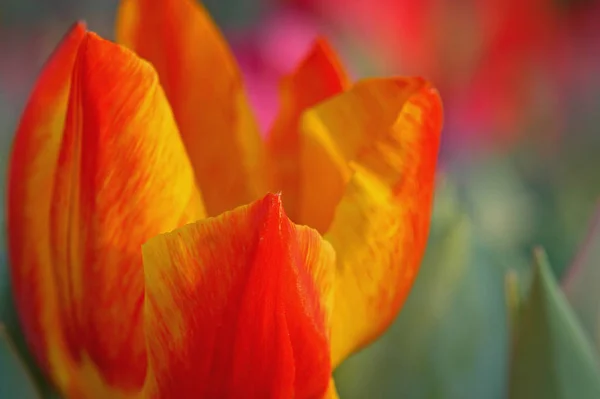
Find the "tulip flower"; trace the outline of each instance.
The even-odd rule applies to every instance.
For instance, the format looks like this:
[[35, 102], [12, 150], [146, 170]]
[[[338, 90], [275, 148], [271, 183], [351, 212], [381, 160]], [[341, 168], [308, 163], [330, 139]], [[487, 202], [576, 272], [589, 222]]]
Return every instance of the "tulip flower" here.
[[116, 44], [103, 39], [78, 24], [71, 29], [44, 68], [25, 109], [15, 137], [10, 164], [7, 209], [12, 283], [17, 309], [28, 344], [38, 363], [66, 397], [75, 398], [306, 398], [337, 397], [330, 373], [342, 360], [380, 335], [395, 317], [415, 278], [427, 238], [442, 117], [441, 104], [436, 90], [422, 78], [379, 78], [350, 84], [327, 41], [319, 39], [301, 64], [281, 82], [281, 111], [266, 143], [260, 136], [233, 57], [207, 13], [191, 0], [124, 0], [118, 12]]

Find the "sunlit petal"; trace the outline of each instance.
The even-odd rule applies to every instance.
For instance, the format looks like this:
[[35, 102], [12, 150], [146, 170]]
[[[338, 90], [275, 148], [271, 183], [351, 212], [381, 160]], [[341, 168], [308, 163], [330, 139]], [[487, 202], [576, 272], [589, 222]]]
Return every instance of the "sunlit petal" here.
[[[49, 228], [50, 209], [54, 180], [63, 132], [72, 72], [79, 47], [86, 33], [84, 24], [78, 23], [67, 34], [44, 67], [24, 111], [15, 136], [8, 173], [7, 200], [8, 243], [11, 269], [11, 284], [21, 324], [30, 349], [39, 363], [47, 370], [52, 367], [64, 348], [61, 328], [58, 323], [54, 281], [51, 271]], [[54, 375], [56, 379], [67, 383], [68, 375]]]
[[63, 325], [71, 356], [78, 364], [85, 365], [89, 360], [109, 386], [134, 391], [142, 386], [146, 372], [146, 357], [142, 321], [144, 291], [141, 246], [150, 237], [203, 217], [203, 208], [191, 168], [168, 103], [152, 67], [128, 50], [89, 33], [81, 46], [75, 66], [63, 139], [56, 171], [51, 213], [51, 257]]
[[299, 125], [300, 116], [308, 108], [343, 91], [347, 84], [347, 78], [337, 57], [332, 49], [325, 39], [318, 39], [307, 55], [293, 72], [282, 80], [280, 87], [280, 96], [281, 108], [268, 138], [268, 151], [273, 167], [275, 188], [281, 191], [286, 210], [291, 219], [297, 221], [298, 205], [300, 182], [300, 148]]
[[266, 178], [264, 146], [242, 85], [242, 77], [227, 44], [205, 10], [195, 0], [125, 0], [121, 4], [117, 21], [117, 40], [132, 49], [155, 66], [172, 108], [201, 189], [208, 214], [215, 215], [258, 199], [267, 192], [268, 184]]
[[391, 323], [408, 293], [418, 269], [427, 239], [442, 118], [441, 102], [437, 93], [427, 82], [418, 78], [368, 79], [358, 83], [349, 91], [308, 111], [303, 117], [302, 192], [303, 206], [300, 219], [326, 233], [324, 237], [332, 244], [337, 254], [336, 302], [332, 328], [332, 354], [334, 367], [349, 354], [374, 339]]
[[318, 398], [324, 395], [330, 384], [329, 334], [328, 330], [334, 272], [334, 254], [330, 246], [312, 229], [292, 224], [284, 213], [279, 195], [268, 194], [264, 199], [214, 218], [207, 219], [152, 239], [143, 247], [146, 287], [146, 330], [149, 349], [149, 376], [145, 394], [157, 398], [187, 398], [210, 397], [235, 398], [249, 397], [272, 398]]

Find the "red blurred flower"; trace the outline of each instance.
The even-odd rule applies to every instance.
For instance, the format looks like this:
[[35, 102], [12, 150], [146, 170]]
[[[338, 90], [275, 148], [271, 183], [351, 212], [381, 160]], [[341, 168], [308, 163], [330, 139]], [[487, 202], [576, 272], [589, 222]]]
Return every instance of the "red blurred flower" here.
[[[534, 0], [526, 2], [511, 0], [456, 1], [440, 0], [411, 1], [407, 0], [352, 1], [332, 0], [319, 1], [303, 0], [289, 1], [309, 8], [367, 47], [367, 51], [373, 56], [381, 58], [386, 70], [411, 74], [418, 71], [437, 83], [447, 105], [450, 130], [459, 135], [471, 133], [466, 139], [470, 144], [487, 142], [493, 144], [513, 142], [523, 127], [542, 112], [546, 118], [560, 122], [560, 115], [556, 112], [562, 104], [556, 80], [567, 67], [565, 57], [564, 23], [569, 14], [560, 11], [557, 2], [549, 0]], [[553, 128], [552, 123], [544, 128]]]

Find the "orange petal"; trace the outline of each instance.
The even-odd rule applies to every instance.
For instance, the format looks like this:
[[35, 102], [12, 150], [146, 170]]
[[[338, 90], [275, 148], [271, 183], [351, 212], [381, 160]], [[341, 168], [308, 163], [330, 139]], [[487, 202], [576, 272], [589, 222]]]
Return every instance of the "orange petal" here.
[[303, 118], [302, 193], [305, 219], [326, 233], [325, 237], [333, 246], [337, 254], [336, 304], [332, 319], [332, 362], [334, 366], [352, 352], [373, 340], [393, 321], [411, 286], [418, 269], [427, 240], [442, 119], [442, 107], [438, 94], [428, 83], [419, 78], [368, 79], [358, 83], [349, 91], [308, 111]]
[[62, 137], [72, 72], [79, 46], [85, 35], [85, 25], [78, 22], [64, 38], [46, 64], [34, 88], [20, 121], [14, 140], [8, 173], [7, 204], [8, 242], [11, 272], [11, 285], [21, 324], [29, 346], [39, 364], [47, 370], [51, 367], [49, 349], [61, 350], [62, 339], [57, 321], [57, 311], [50, 262], [49, 219], [54, 176]]
[[328, 314], [331, 307], [334, 252], [313, 229], [292, 224], [284, 213], [279, 196], [270, 194], [261, 200], [214, 218], [210, 218], [154, 238], [143, 246], [146, 293], [145, 323], [148, 343], [149, 374], [145, 393], [151, 398], [292, 398], [319, 398], [329, 390], [331, 372], [329, 354]]
[[172, 108], [201, 189], [208, 214], [216, 215], [262, 197], [267, 190], [264, 147], [258, 128], [242, 86], [242, 78], [235, 61], [220, 33], [203, 8], [193, 0], [124, 0], [121, 5], [117, 21], [117, 35], [118, 41], [135, 50], [137, 54], [151, 62], [157, 70]]
[[347, 78], [342, 66], [333, 50], [325, 39], [318, 39], [314, 44], [311, 50], [294, 71], [283, 79], [280, 86], [280, 96], [281, 108], [269, 136], [267, 150], [273, 163], [274, 179], [274, 184], [277, 190], [282, 192], [282, 197], [288, 214], [292, 220], [296, 220], [298, 207], [300, 170], [299, 164], [300, 158], [299, 122], [302, 112], [318, 103], [343, 91], [347, 84]]
[[[91, 364], [107, 385], [125, 391], [134, 391], [141, 388], [146, 374], [146, 357], [142, 321], [144, 286], [141, 251], [141, 244], [151, 237], [203, 217], [203, 209], [191, 167], [166, 98], [153, 68], [128, 50], [89, 33], [82, 43], [75, 66], [64, 135], [57, 168], [50, 222], [51, 227], [52, 265], [54, 269], [62, 322], [72, 358], [83, 367]], [[89, 387], [86, 397], [92, 396], [91, 381], [82, 380], [82, 386]]]
[[339, 397], [336, 389], [335, 382], [333, 378], [331, 378], [329, 386], [327, 390], [327, 391], [323, 397], [323, 399], [339, 399]]

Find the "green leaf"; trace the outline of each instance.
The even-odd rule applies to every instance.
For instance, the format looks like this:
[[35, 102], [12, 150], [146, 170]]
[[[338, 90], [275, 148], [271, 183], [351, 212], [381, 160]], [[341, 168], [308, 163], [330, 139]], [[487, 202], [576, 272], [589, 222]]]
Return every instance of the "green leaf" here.
[[12, 341], [3, 325], [0, 325], [0, 398], [16, 398], [23, 399], [36, 398], [41, 398], [40, 392], [38, 392], [31, 376], [28, 372], [24, 363], [18, 354]]
[[600, 203], [591, 224], [586, 238], [569, 270], [567, 275], [563, 283], [563, 289], [569, 302], [573, 308], [586, 333], [596, 348], [598, 353], [600, 353], [600, 291], [597, 286], [600, 282]]
[[436, 220], [444, 219], [446, 224], [433, 226], [427, 253], [412, 291], [397, 320], [387, 333], [365, 350], [348, 359], [335, 373], [339, 396], [344, 399], [378, 397], [425, 399], [445, 398], [468, 399], [501, 399], [506, 397], [506, 393], [508, 337], [503, 277], [506, 269], [500, 266], [482, 241], [481, 236], [469, 216], [452, 205], [438, 202]]
[[556, 399], [600, 399], [600, 369], [592, 347], [580, 327], [562, 292], [557, 285], [543, 250], [537, 249], [534, 254], [533, 276], [530, 291], [520, 310], [517, 322], [513, 356], [511, 360], [509, 399], [529, 399], [533, 398]]
[[505, 278], [505, 291], [508, 321], [509, 328], [511, 333], [511, 338], [514, 336], [518, 320], [519, 312], [522, 296], [518, 273], [513, 269], [507, 271]]

